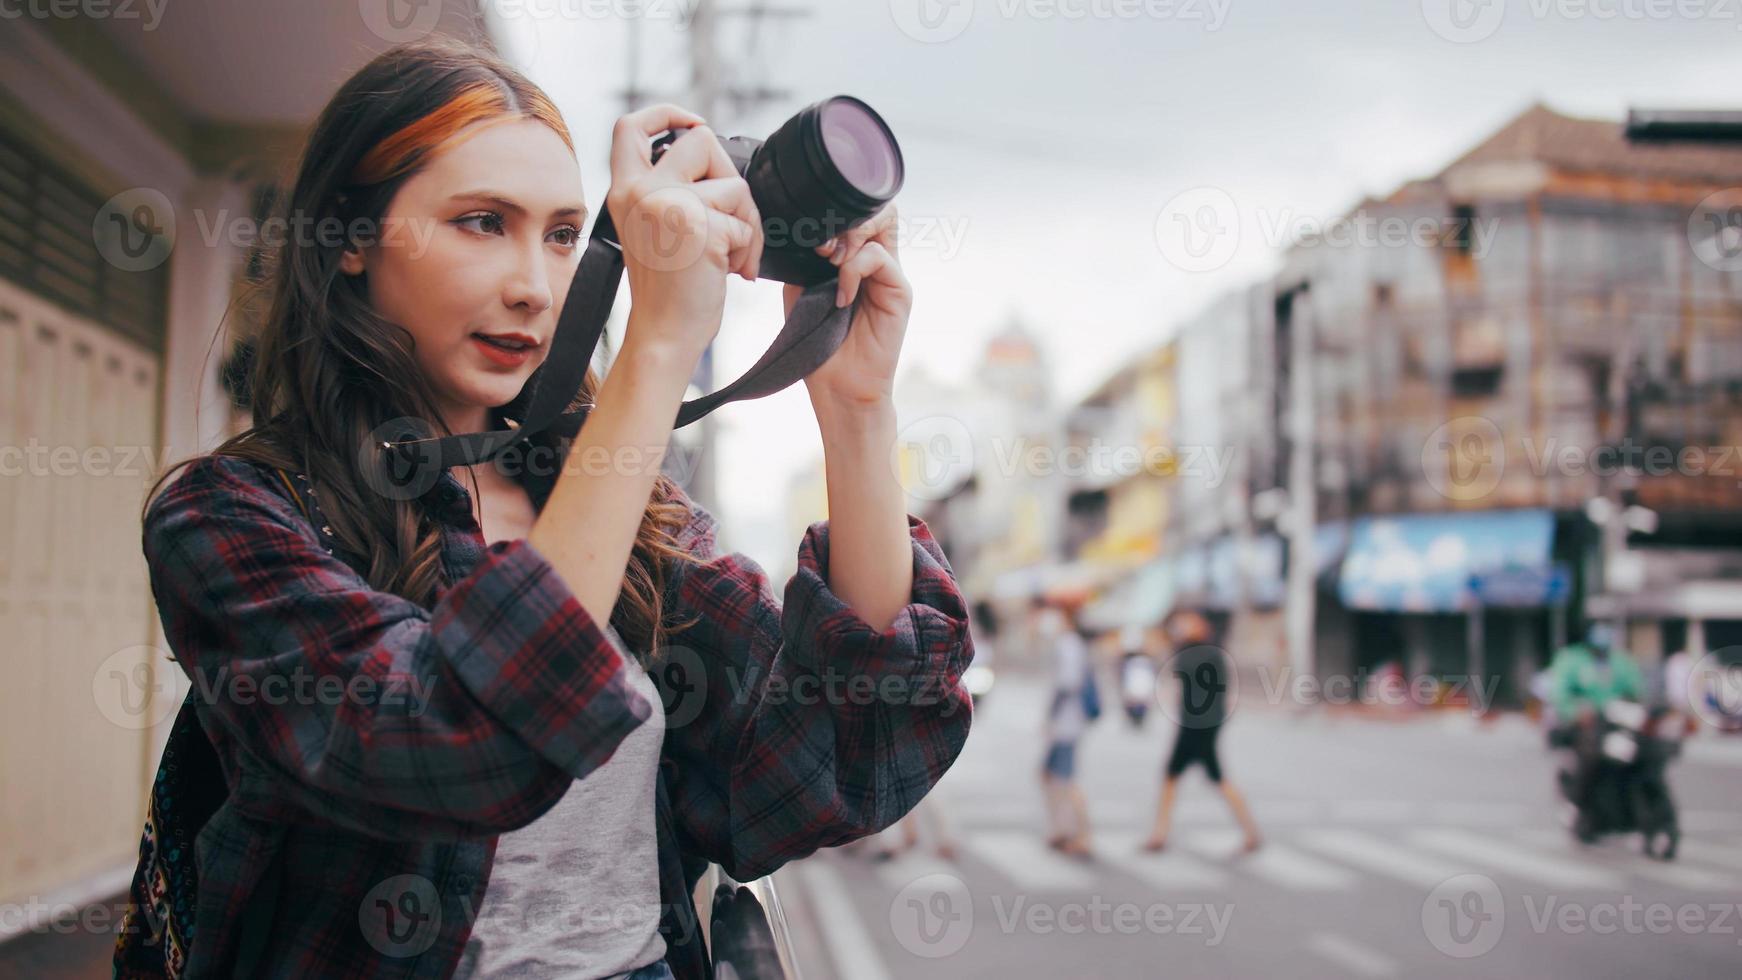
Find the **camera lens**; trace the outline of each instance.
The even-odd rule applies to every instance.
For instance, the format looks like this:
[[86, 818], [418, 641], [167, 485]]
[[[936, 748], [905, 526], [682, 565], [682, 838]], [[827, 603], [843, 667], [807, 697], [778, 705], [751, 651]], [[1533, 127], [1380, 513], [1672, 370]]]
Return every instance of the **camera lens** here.
[[825, 150], [840, 175], [862, 193], [875, 198], [889, 198], [896, 189], [901, 164], [893, 139], [884, 125], [863, 103], [848, 99], [833, 99], [824, 104], [820, 116], [820, 129]]

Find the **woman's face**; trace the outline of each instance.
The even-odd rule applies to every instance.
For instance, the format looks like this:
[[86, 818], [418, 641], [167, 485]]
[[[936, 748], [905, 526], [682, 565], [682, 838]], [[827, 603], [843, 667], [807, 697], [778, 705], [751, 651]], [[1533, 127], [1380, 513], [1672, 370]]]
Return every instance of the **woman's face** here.
[[340, 269], [349, 274], [365, 273], [369, 299], [377, 313], [408, 330], [415, 340], [416, 361], [433, 387], [444, 419], [457, 431], [483, 428], [488, 409], [511, 401], [548, 354], [561, 307], [580, 256], [584, 208], [578, 163], [562, 138], [544, 123], [522, 117], [474, 122], [448, 140], [417, 173], [405, 180], [388, 206], [378, 241], [343, 256]]

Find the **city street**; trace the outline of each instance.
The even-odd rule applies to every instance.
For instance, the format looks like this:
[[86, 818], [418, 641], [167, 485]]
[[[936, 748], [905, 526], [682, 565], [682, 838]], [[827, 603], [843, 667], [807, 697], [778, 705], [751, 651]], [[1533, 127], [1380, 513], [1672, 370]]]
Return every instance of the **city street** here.
[[1268, 842], [1260, 854], [1236, 856], [1237, 834], [1222, 802], [1199, 771], [1184, 777], [1173, 836], [1163, 856], [1137, 850], [1152, 816], [1158, 775], [1172, 737], [1166, 716], [1153, 712], [1139, 732], [1112, 705], [1086, 736], [1078, 761], [1094, 828], [1094, 860], [1073, 860], [1045, 848], [1038, 780], [1044, 687], [1035, 681], [1003, 676], [977, 716], [969, 747], [935, 794], [959, 841], [956, 860], [940, 860], [926, 844], [894, 861], [874, 862], [868, 853], [823, 852], [776, 875], [809, 978], [1266, 976], [1309, 977], [1471, 976], [1628, 977], [1674, 972], [1683, 977], [1735, 977], [1742, 960], [1742, 740], [1694, 739], [1671, 774], [1685, 830], [1682, 855], [1667, 865], [1641, 857], [1632, 837], [1581, 850], [1560, 827], [1551, 789], [1551, 759], [1528, 721], [1512, 715], [1484, 727], [1457, 713], [1399, 721], [1347, 714], [1293, 713], [1251, 697], [1238, 705], [1223, 736], [1223, 766], [1250, 797]]

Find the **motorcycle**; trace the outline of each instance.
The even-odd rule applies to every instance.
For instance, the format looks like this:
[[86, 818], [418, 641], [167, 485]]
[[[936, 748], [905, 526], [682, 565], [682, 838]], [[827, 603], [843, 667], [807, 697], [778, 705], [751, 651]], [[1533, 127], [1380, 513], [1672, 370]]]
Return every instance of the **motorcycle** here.
[[[1556, 778], [1562, 796], [1572, 807], [1571, 831], [1582, 844], [1594, 843], [1600, 836], [1640, 832], [1645, 855], [1665, 861], [1674, 859], [1680, 837], [1676, 810], [1665, 776], [1669, 762], [1679, 754], [1687, 729], [1686, 718], [1665, 706], [1649, 709], [1637, 703], [1618, 699], [1607, 703], [1600, 714], [1584, 723], [1574, 722], [1559, 729], [1553, 742], [1564, 751]], [[1583, 801], [1579, 797], [1580, 761], [1586, 752], [1592, 757], [1590, 778]]]

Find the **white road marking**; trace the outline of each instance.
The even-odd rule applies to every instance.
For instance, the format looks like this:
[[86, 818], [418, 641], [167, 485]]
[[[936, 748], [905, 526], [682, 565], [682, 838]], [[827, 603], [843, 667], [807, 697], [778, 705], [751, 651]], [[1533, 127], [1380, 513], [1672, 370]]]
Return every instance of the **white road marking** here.
[[856, 909], [840, 873], [827, 859], [813, 857], [795, 864], [804, 890], [809, 898], [820, 928], [825, 933], [823, 944], [836, 968], [835, 975], [840, 980], [890, 980], [890, 976], [866, 927], [864, 920]]
[[1617, 890], [1624, 884], [1619, 875], [1606, 870], [1547, 855], [1526, 846], [1510, 843], [1492, 836], [1455, 828], [1432, 828], [1416, 831], [1408, 836], [1411, 841], [1447, 854], [1467, 859], [1500, 872], [1525, 878], [1553, 887]]
[[1337, 829], [1304, 832], [1297, 839], [1307, 846], [1371, 873], [1393, 878], [1409, 885], [1431, 889], [1447, 879], [1471, 870], [1414, 848], [1384, 839], [1372, 834]]
[[1625, 840], [1582, 849], [1567, 833], [1550, 830], [1519, 831], [1519, 836], [1552, 851], [1624, 868], [1630, 873], [1686, 890], [1705, 891], [1742, 892], [1742, 882], [1732, 873], [1716, 872], [1686, 864], [1684, 860], [1665, 862], [1644, 856], [1636, 850], [1637, 836], [1629, 835]]
[[1143, 852], [1139, 846], [1148, 834], [1108, 833], [1097, 836], [1097, 849], [1105, 840], [1106, 860], [1118, 869], [1129, 873], [1159, 891], [1218, 890], [1227, 886], [1227, 876], [1222, 870], [1180, 852], [1176, 843], [1159, 853]]
[[1254, 854], [1239, 853], [1240, 839], [1238, 832], [1224, 833], [1193, 833], [1185, 835], [1183, 843], [1188, 849], [1221, 862], [1237, 873], [1250, 874], [1281, 886], [1303, 891], [1347, 890], [1358, 883], [1357, 875], [1347, 869], [1312, 857], [1269, 840]]
[[1306, 944], [1308, 949], [1354, 974], [1375, 979], [1395, 976], [1398, 972], [1398, 962], [1385, 954], [1335, 933], [1319, 932], [1311, 936]]
[[964, 843], [969, 850], [1013, 881], [1022, 889], [1033, 891], [1069, 892], [1088, 891], [1095, 885], [1095, 875], [1078, 860], [1052, 850], [1031, 831], [1007, 830], [978, 830], [966, 836]]
[[1742, 869], [1742, 847], [1733, 847], [1706, 840], [1689, 839], [1685, 835], [1680, 844], [1678, 853], [1692, 855], [1704, 861], [1732, 868]]

